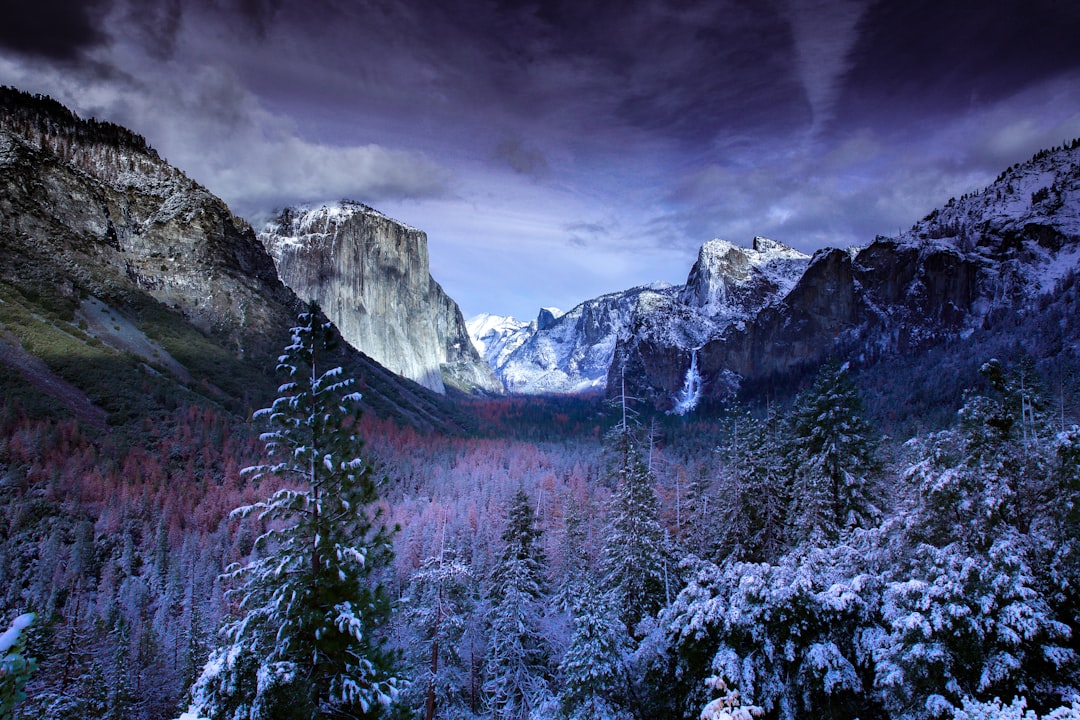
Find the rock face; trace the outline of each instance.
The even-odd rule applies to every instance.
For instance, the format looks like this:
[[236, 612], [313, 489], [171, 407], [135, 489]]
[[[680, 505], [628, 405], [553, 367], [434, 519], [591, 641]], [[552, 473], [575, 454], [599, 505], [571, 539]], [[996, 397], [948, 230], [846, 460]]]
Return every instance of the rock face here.
[[755, 236], [751, 248], [743, 248], [727, 241], [716, 239], [702, 245], [698, 257], [679, 296], [679, 300], [684, 304], [698, 309], [704, 314], [716, 320], [726, 317], [743, 318], [758, 310], [778, 295], [783, 296], [793, 287], [806, 267], [808, 256], [771, 239]]
[[[247, 223], [232, 215], [224, 203], [157, 155], [143, 138], [119, 126], [80, 118], [54, 100], [0, 87], [0, 302], [5, 311], [0, 319], [0, 375], [50, 396], [96, 426], [105, 408], [111, 421], [123, 422], [143, 382], [183, 398], [200, 397], [244, 412], [268, 389], [273, 390], [272, 366], [303, 303], [279, 280], [274, 263]], [[345, 348], [334, 358], [363, 383], [364, 403], [380, 414], [395, 416], [417, 427], [454, 429], [453, 414], [438, 396], [391, 373], [361, 353]], [[471, 351], [459, 317], [435, 331], [452, 363], [454, 347]], [[446, 316], [453, 302], [433, 291]], [[125, 395], [111, 383], [125, 383]], [[111, 394], [124, 395], [123, 401], [112, 402]]]
[[225, 338], [238, 355], [280, 340], [267, 330], [281, 325], [295, 301], [277, 279], [273, 264], [244, 220], [234, 217], [222, 201], [158, 157], [142, 138], [118, 126], [81, 120], [54, 101], [6, 89], [0, 92], [0, 230], [5, 258], [0, 279], [40, 285], [44, 291], [111, 296], [129, 286], [180, 312], [200, 330]]
[[426, 235], [357, 202], [343, 202], [312, 207], [286, 209], [260, 232], [258, 237], [274, 260], [279, 277], [302, 299], [317, 301], [348, 343], [394, 372], [442, 394], [447, 383], [469, 390], [499, 391], [499, 383], [472, 346], [459, 308], [430, 276]]

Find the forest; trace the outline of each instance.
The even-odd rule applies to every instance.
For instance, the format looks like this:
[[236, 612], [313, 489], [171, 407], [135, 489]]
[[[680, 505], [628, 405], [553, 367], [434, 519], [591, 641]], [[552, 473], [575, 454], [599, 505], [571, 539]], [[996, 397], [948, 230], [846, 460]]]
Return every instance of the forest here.
[[[945, 427], [892, 438], [878, 428], [858, 371], [837, 362], [826, 363], [790, 401], [730, 406], [714, 417], [652, 417], [632, 398], [471, 400], [477, 431], [455, 435], [424, 432], [357, 410], [351, 381], [336, 368], [315, 370], [320, 325], [308, 318], [281, 357], [287, 380], [267, 410], [246, 419], [209, 404], [184, 405], [132, 421], [131, 433], [100, 433], [72, 418], [30, 412], [14, 397], [0, 407], [0, 562], [6, 626], [32, 612], [33, 623], [5, 634], [4, 717], [129, 719], [339, 717], [496, 718], [1063, 718], [1080, 716], [1077, 652], [1080, 617], [1080, 431], [1027, 356], [983, 361]], [[302, 403], [318, 396], [321, 410], [305, 410]]]

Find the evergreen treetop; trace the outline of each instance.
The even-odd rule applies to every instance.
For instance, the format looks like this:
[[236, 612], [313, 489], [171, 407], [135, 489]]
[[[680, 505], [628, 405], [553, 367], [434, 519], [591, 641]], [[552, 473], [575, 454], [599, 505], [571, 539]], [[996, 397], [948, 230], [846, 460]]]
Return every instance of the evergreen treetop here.
[[371, 467], [359, 456], [362, 443], [354, 430], [361, 395], [350, 390], [353, 380], [343, 378], [340, 366], [323, 370], [322, 360], [337, 340], [333, 329], [313, 305], [301, 316], [277, 368], [287, 378], [272, 406], [255, 414], [268, 419], [270, 429], [261, 436], [272, 462], [245, 469], [254, 478], [280, 482], [283, 486], [267, 500], [233, 510], [233, 518], [255, 518], [267, 530], [257, 538], [251, 561], [230, 567], [224, 577], [236, 585], [230, 590], [241, 614], [221, 629], [229, 644], [215, 651], [194, 688], [195, 701], [210, 718], [301, 718], [305, 719], [376, 717], [398, 692], [390, 656], [381, 647], [377, 634], [389, 616], [390, 601], [373, 574], [391, 560], [390, 532], [381, 521], [381, 511], [370, 509], [379, 493]]

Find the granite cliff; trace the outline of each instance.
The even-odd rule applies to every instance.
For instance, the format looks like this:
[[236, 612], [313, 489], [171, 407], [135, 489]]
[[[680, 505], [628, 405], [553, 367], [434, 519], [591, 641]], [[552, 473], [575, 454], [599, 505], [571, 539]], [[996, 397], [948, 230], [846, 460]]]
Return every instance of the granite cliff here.
[[498, 392], [502, 386], [471, 344], [460, 309], [429, 273], [426, 235], [359, 203], [346, 201], [306, 208], [286, 208], [259, 233], [259, 238], [273, 259], [280, 277], [300, 298], [317, 301], [347, 342], [391, 370], [441, 394], [447, 384], [466, 391]]

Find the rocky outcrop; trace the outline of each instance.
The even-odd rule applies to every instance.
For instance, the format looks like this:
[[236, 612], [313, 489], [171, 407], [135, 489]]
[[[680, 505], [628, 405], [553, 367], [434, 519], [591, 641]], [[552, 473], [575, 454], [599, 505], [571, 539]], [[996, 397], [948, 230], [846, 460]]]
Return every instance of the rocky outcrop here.
[[472, 346], [459, 308], [429, 275], [426, 233], [398, 222], [362, 204], [348, 201], [305, 208], [287, 208], [259, 233], [259, 238], [273, 259], [279, 276], [300, 298], [317, 302], [349, 343], [392, 371], [442, 394], [447, 383], [469, 390], [499, 391], [499, 383]]
[[[233, 215], [222, 201], [159, 157], [141, 137], [121, 127], [81, 118], [51, 99], [0, 87], [0, 300], [5, 310], [1, 325], [0, 371], [10, 387], [23, 383], [98, 426], [106, 413], [109, 423], [124, 422], [157, 402], [211, 402], [244, 414], [273, 397], [273, 365], [303, 303], [279, 280], [274, 263], [248, 224]], [[418, 427], [457, 431], [455, 412], [437, 395], [391, 373], [361, 353], [345, 347], [332, 359], [360, 381], [367, 408]], [[448, 347], [463, 345], [460, 331], [441, 333]]]
[[240, 355], [280, 341], [269, 329], [287, 323], [292, 295], [279, 283], [272, 263], [247, 224], [233, 215], [222, 201], [158, 157], [141, 138], [116, 126], [80, 120], [56, 102], [5, 89], [0, 100], [0, 232], [5, 261], [0, 269], [0, 278], [27, 287], [36, 286], [46, 293], [66, 293], [74, 304], [82, 294], [109, 297], [134, 289], [179, 312], [202, 331], [221, 337]]
[[786, 294], [800, 277], [809, 260], [808, 256], [771, 239], [755, 237], [749, 249], [724, 240], [714, 239], [702, 245], [695, 263], [679, 296], [680, 301], [717, 320], [724, 318], [743, 318], [755, 312], [776, 297]]

